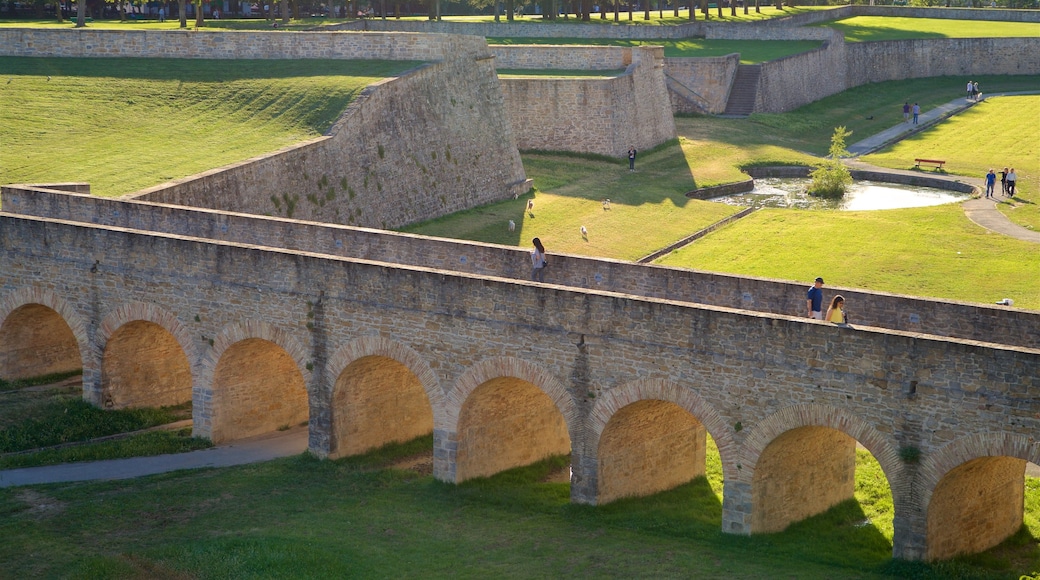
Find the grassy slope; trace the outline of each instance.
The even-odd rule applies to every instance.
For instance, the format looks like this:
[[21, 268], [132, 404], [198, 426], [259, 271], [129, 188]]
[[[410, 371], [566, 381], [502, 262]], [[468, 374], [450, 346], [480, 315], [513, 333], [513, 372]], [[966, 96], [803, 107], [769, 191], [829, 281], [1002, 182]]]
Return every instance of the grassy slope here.
[[415, 66], [408, 62], [364, 61], [234, 61], [162, 59], [37, 59], [0, 57], [0, 140], [0, 183], [88, 181], [97, 195], [115, 196], [266, 153], [290, 144], [318, 136], [328, 129], [359, 91], [371, 82]]
[[926, 38], [989, 38], [1012, 37], [1040, 37], [1040, 27], [1036, 23], [1018, 22], [961, 20], [895, 17], [859, 16], [836, 21], [830, 21], [814, 25], [834, 28], [844, 33], [847, 42], [881, 41]]

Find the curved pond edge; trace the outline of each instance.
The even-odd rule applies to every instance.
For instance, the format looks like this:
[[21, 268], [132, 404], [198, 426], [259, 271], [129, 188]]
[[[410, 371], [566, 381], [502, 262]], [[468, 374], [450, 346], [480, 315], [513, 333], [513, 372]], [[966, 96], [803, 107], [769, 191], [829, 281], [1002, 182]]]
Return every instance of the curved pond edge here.
[[[959, 176], [947, 176], [947, 175], [876, 169], [867, 170], [850, 168], [850, 172], [854, 180], [899, 184], [920, 187], [926, 187], [976, 195], [980, 193], [979, 188], [962, 180]], [[686, 198], [705, 200], [733, 194], [751, 192], [754, 188], [754, 178], [807, 178], [814, 168], [807, 166], [762, 166], [748, 168], [744, 171], [752, 178], [745, 181], [695, 189], [684, 194]]]

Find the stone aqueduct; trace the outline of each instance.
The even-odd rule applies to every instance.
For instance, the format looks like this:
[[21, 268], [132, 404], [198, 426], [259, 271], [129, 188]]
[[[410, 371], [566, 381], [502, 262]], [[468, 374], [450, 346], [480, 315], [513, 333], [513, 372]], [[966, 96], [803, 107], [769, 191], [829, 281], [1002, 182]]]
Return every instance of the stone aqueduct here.
[[[775, 531], [852, 496], [856, 441], [877, 457], [893, 490], [896, 557], [938, 559], [990, 547], [1018, 529], [1022, 522], [1025, 462], [1040, 462], [1040, 314], [1022, 310], [855, 292], [863, 320], [884, 319], [892, 324], [841, 328], [799, 317], [803, 296], [800, 285], [559, 255], [547, 285], [527, 282], [524, 250], [339, 226], [132, 201], [107, 200], [54, 190], [11, 186], [0, 192], [0, 373], [6, 378], [83, 368], [85, 398], [114, 407], [192, 402], [195, 433], [221, 443], [307, 422], [312, 453], [335, 458], [433, 432], [435, 478], [456, 483], [563, 453], [572, 456], [572, 501], [595, 504], [673, 487], [704, 473], [705, 434], [717, 443], [724, 471], [723, 530], [740, 534]], [[920, 451], [919, 463], [901, 458], [910, 448]], [[933, 327], [947, 336], [899, 328]], [[993, 333], [988, 343], [972, 333]]]
[[[261, 214], [268, 187], [292, 191], [309, 187], [294, 172], [303, 162], [355, 184], [365, 175], [414, 187], [421, 213], [448, 212], [443, 193], [424, 176], [396, 173], [375, 159], [343, 170], [336, 149], [375, 136], [382, 108], [417, 91], [425, 97], [410, 117], [440, 119], [421, 126], [427, 141], [455, 143], [456, 168], [439, 169], [437, 183], [466, 179], [469, 205], [510, 195], [524, 180], [509, 125], [479, 122], [502, 112], [485, 45], [460, 38], [407, 35], [381, 45], [379, 56], [438, 61], [368, 93], [329, 137], [289, 151], [158, 187], [133, 200], [105, 200], [77, 194], [85, 186], [4, 186], [0, 196], [0, 377], [7, 379], [83, 368], [85, 399], [115, 408], [192, 401], [195, 433], [221, 443], [307, 422], [310, 451], [326, 458], [343, 456], [433, 432], [435, 478], [457, 483], [562, 453], [572, 456], [572, 501], [594, 504], [670, 488], [703, 474], [707, 433], [717, 442], [724, 472], [723, 531], [740, 534], [776, 531], [852, 496], [856, 441], [878, 458], [892, 489], [895, 506], [894, 556], [912, 559], [937, 559], [994, 546], [1022, 525], [1025, 462], [1040, 463], [1040, 314], [1011, 308], [953, 303], [843, 289], [860, 307], [857, 329], [839, 328], [799, 317], [804, 289], [798, 284], [555, 255], [548, 285], [526, 282], [526, 253], [515, 248], [454, 242], [344, 226], [231, 213], [227, 209]], [[221, 38], [194, 36], [133, 36], [139, 51], [229, 49], [226, 58], [256, 50], [257, 35]], [[121, 47], [122, 40], [95, 33], [56, 43], [2, 30], [5, 50], [66, 50], [82, 56]], [[280, 37], [285, 53], [313, 49], [310, 59], [337, 52], [350, 33], [329, 33], [315, 46], [295, 35]], [[360, 192], [356, 203], [374, 208], [376, 226], [416, 220], [372, 192]], [[234, 189], [232, 207], [204, 209], [165, 204], [213, 198]], [[630, 68], [623, 93], [634, 96], [640, 72]], [[634, 52], [636, 63], [654, 63], [659, 54]], [[421, 152], [411, 152], [418, 167], [435, 167]], [[481, 109], [478, 116], [456, 107], [459, 101]]]

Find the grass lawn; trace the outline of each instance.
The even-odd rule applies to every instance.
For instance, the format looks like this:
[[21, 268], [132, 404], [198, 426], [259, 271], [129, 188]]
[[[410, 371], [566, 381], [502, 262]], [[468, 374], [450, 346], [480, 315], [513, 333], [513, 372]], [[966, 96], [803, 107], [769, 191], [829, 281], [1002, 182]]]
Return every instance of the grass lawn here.
[[[682, 194], [702, 185], [689, 165], [690, 143], [682, 142], [669, 144], [638, 156], [635, 173], [628, 171], [627, 161], [532, 152], [523, 155], [524, 166], [535, 185], [533, 213], [525, 211], [531, 195], [501, 202], [405, 228], [407, 232], [510, 245], [529, 245], [532, 237], [540, 237], [550, 252], [570, 253], [635, 260], [737, 212], [738, 208], [689, 199]], [[581, 237], [579, 228], [584, 225], [589, 233], [587, 241]], [[603, 198], [611, 199], [610, 211], [603, 210]], [[507, 226], [509, 219], [516, 223], [516, 231], [510, 232]], [[648, 228], [633, 229], [633, 224], [654, 224]]]
[[841, 20], [824, 22], [814, 25], [834, 28], [844, 33], [846, 42], [888, 41], [893, 40], [935, 38], [991, 38], [1014, 37], [1040, 37], [1040, 27], [1036, 23], [1022, 22], [962, 20], [896, 17], [858, 16]]
[[[202, 578], [253, 577], [543, 578], [563, 576], [621, 578], [1012, 578], [1036, 565], [1035, 548], [1012, 546], [988, 554], [986, 569], [968, 561], [929, 565], [891, 562], [890, 530], [873, 522], [886, 519], [883, 492], [876, 502], [881, 508], [850, 501], [779, 533], [749, 538], [725, 535], [718, 530], [721, 514], [716, 467], [704, 478], [647, 498], [629, 499], [596, 508], [569, 503], [569, 484], [555, 482], [568, 460], [559, 458], [456, 486], [436, 482], [430, 476], [386, 466], [417, 453], [429, 453], [429, 437], [359, 458], [321, 462], [305, 455], [261, 464], [216, 470], [188, 471], [119, 482], [75, 483], [0, 490], [0, 560], [11, 577]], [[860, 453], [856, 494], [869, 493], [877, 470]]]
[[755, 64], [809, 51], [818, 47], [823, 43], [816, 41], [723, 40], [719, 39], [708, 40], [692, 38], [677, 40], [641, 40], [562, 38], [488, 37], [488, 44], [517, 45], [533, 44], [542, 45], [576, 45], [617, 46], [663, 46], [665, 57], [712, 57], [740, 53], [741, 64]]
[[0, 129], [0, 183], [88, 181], [97, 195], [116, 196], [248, 158], [323, 134], [365, 85], [414, 67], [412, 62], [321, 60], [273, 61], [235, 61], [176, 59], [77, 59], [0, 57]]
[[[992, 168], [998, 173], [1005, 167], [1014, 167], [1018, 176], [1016, 195], [1013, 201], [1001, 197], [998, 206], [1012, 221], [1040, 232], [1040, 114], [1040, 95], [991, 98], [932, 128], [910, 137], [875, 154], [864, 157], [865, 161], [880, 166], [904, 169], [911, 168], [914, 158], [943, 159], [947, 161], [946, 170], [953, 174], [983, 177]], [[1033, 272], [1040, 278], [1040, 268]]]

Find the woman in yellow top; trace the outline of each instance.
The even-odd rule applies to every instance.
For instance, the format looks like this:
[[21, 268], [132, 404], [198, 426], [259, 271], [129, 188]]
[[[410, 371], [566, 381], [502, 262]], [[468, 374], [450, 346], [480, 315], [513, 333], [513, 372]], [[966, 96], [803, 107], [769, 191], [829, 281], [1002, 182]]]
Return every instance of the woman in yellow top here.
[[843, 308], [845, 299], [840, 295], [835, 295], [825, 315], [825, 320], [838, 324], [845, 324], [845, 318]]

